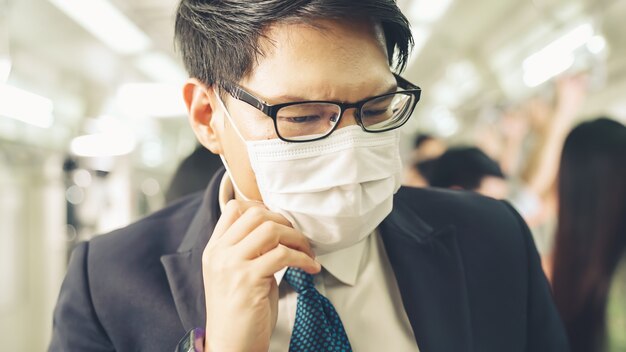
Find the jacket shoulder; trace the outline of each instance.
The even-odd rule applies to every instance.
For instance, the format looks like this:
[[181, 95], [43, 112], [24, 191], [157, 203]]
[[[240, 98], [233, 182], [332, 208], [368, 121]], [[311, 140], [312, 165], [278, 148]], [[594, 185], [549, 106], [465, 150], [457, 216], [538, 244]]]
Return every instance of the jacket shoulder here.
[[448, 189], [402, 187], [394, 198], [394, 210], [400, 217], [419, 218], [434, 228], [452, 225], [461, 229], [465, 229], [478, 227], [484, 232], [508, 229], [513, 225], [519, 233], [519, 224], [520, 218], [516, 211], [505, 202], [482, 196], [474, 192], [446, 190]]
[[460, 252], [469, 269], [474, 266], [479, 267], [515, 267], [517, 271], [526, 266], [530, 251], [536, 251], [526, 223], [508, 203], [490, 198], [471, 192], [435, 189], [402, 188], [394, 198], [394, 209], [388, 221], [392, 228], [401, 231], [390, 231], [405, 234], [409, 233], [420, 242], [429, 242], [447, 229], [453, 229]]

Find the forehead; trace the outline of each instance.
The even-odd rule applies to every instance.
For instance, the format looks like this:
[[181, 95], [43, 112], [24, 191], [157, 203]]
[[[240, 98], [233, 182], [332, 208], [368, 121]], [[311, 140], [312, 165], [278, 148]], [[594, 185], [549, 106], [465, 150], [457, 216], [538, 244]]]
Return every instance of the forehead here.
[[270, 97], [307, 91], [310, 99], [327, 99], [350, 100], [377, 93], [380, 85], [388, 86], [395, 81], [390, 70], [383, 36], [379, 26], [364, 20], [342, 21], [319, 20], [312, 23], [292, 23], [286, 22], [275, 24], [267, 29], [260, 43], [263, 54], [259, 56], [250, 74], [242, 81], [243, 85], [255, 91], [261, 92]]

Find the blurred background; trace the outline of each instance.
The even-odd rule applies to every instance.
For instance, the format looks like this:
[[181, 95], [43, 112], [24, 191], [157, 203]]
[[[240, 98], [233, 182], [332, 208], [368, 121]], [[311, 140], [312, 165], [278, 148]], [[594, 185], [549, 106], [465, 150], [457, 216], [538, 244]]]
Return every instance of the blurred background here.
[[[187, 77], [173, 46], [173, 19], [177, 0], [0, 0], [0, 341], [5, 351], [44, 351], [50, 337], [53, 308], [73, 244], [124, 225], [164, 206], [176, 168], [197, 146], [187, 121], [180, 88]], [[506, 176], [506, 189], [492, 196], [509, 199], [531, 225], [540, 254], [549, 259], [554, 223], [554, 183], [559, 155], [564, 138], [574, 124], [604, 114], [626, 123], [626, 1], [614, 0], [437, 0], [401, 0], [397, 1], [411, 22], [416, 45], [404, 77], [422, 87], [423, 94], [414, 116], [403, 129], [403, 153], [406, 163], [405, 183], [418, 186], [431, 184], [427, 162], [454, 146], [477, 146]]]

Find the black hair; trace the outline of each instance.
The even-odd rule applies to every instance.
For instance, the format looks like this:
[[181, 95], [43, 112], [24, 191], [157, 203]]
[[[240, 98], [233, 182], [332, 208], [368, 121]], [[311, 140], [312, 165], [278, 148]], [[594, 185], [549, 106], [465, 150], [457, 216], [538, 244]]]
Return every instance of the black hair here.
[[555, 244], [553, 271], [553, 289], [555, 302], [563, 320], [570, 340], [572, 351], [601, 351], [605, 346], [605, 323], [607, 298], [614, 273], [619, 262], [626, 254], [626, 126], [604, 117], [578, 125], [569, 133], [563, 148], [558, 179], [558, 222]]
[[475, 190], [479, 188], [483, 178], [487, 176], [493, 176], [505, 179], [505, 177], [500, 167], [497, 162], [487, 156], [484, 152], [477, 148], [473, 147], [462, 147], [458, 148], [451, 148], [434, 161], [433, 165], [429, 166], [430, 170], [425, 176], [431, 186], [446, 188], [457, 186], [465, 190]]
[[414, 139], [414, 146], [413, 144], [414, 149], [416, 149], [420, 147], [421, 147], [425, 142], [436, 139], [431, 135], [429, 134], [423, 134], [419, 133]]
[[198, 79], [208, 85], [238, 82], [251, 72], [254, 61], [263, 53], [258, 42], [264, 35], [264, 31], [272, 24], [285, 21], [310, 23], [318, 19], [366, 19], [380, 25], [384, 34], [389, 64], [399, 71], [403, 70], [407, 63], [409, 52], [413, 42], [407, 18], [401, 13], [394, 0], [208, 0], [181, 0], [177, 11], [175, 25], [175, 38], [185, 66], [190, 76]]
[[430, 182], [433, 178], [433, 173], [436, 167], [437, 158], [432, 159], [428, 159], [414, 163], [413, 167], [426, 181], [430, 186]]

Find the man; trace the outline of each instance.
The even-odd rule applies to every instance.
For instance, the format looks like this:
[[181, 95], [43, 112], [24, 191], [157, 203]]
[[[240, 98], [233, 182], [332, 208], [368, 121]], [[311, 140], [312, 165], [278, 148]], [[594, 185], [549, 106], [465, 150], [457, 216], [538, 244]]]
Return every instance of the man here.
[[217, 174], [204, 195], [182, 201], [128, 227], [76, 247], [56, 308], [51, 350], [102, 351], [172, 351], [180, 339], [179, 350], [244, 351], [566, 351], [565, 336], [527, 228], [517, 214], [506, 204], [472, 195], [399, 188], [401, 170], [397, 128], [407, 121], [419, 98], [420, 89], [391, 72], [390, 65], [402, 69], [411, 43], [409, 25], [392, 0], [269, 0], [258, 2], [243, 0], [182, 0], [177, 16], [177, 39], [191, 77], [183, 89], [191, 125], [200, 143], [222, 157], [229, 172]]
[[497, 162], [486, 155], [483, 151], [478, 148], [472, 147], [460, 147], [449, 149], [438, 158], [434, 160], [428, 175], [429, 186], [472, 191], [497, 199], [505, 199], [508, 194], [508, 187], [505, 176]]

